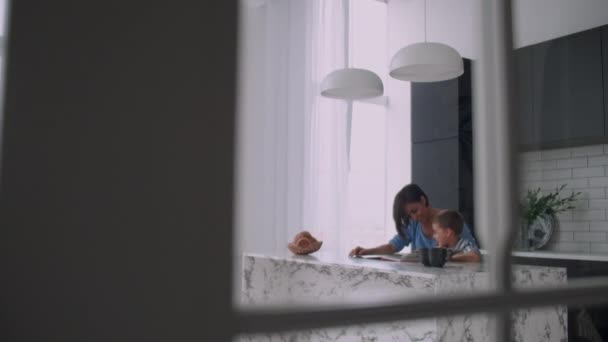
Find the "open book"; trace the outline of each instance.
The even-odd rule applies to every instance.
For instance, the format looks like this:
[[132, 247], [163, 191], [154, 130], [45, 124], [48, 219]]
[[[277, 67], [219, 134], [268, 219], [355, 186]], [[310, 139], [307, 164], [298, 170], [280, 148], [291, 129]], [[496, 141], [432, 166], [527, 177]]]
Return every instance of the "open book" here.
[[373, 254], [367, 255], [357, 256], [358, 258], [369, 259], [389, 261], [398, 262], [418, 262], [418, 257], [417, 253], [409, 253], [407, 254]]

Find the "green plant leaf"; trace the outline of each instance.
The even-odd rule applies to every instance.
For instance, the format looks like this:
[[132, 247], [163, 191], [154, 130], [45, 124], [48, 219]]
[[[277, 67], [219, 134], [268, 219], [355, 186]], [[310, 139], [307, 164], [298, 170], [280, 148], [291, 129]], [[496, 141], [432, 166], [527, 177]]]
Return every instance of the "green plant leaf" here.
[[555, 215], [568, 210], [576, 208], [575, 203], [582, 192], [571, 192], [571, 194], [565, 197], [561, 197], [560, 194], [568, 184], [563, 184], [558, 188], [543, 195], [540, 188], [532, 190], [528, 189], [521, 203], [521, 209], [522, 217], [529, 225], [542, 215]]

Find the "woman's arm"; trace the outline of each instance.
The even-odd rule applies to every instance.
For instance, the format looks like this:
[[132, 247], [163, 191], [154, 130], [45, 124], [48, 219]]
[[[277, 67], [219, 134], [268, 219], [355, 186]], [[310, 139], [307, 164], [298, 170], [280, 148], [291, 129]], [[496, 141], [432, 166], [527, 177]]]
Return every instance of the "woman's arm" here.
[[450, 261], [461, 262], [480, 262], [481, 258], [479, 252], [475, 251], [471, 251], [467, 252], [464, 252], [455, 254], [451, 256]]
[[367, 249], [359, 246], [355, 247], [349, 254], [351, 256], [356, 256], [374, 254], [393, 254], [401, 250], [406, 246], [410, 244], [411, 240], [410, 236], [408, 235], [409, 231], [408, 228], [408, 232], [402, 236], [398, 234], [393, 237], [388, 243], [372, 248]]
[[374, 254], [392, 254], [396, 252], [394, 248], [391, 244], [385, 244], [372, 248], [368, 248], [368, 249], [358, 246], [353, 249], [350, 253], [349, 255], [352, 256], [356, 256]]

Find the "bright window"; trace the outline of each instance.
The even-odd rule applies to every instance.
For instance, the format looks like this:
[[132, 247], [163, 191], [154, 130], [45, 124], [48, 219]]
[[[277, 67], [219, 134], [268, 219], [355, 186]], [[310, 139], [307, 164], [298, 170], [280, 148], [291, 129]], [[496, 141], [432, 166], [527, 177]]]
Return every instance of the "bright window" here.
[[[375, 103], [356, 101], [353, 105], [353, 110], [350, 153], [350, 168], [348, 178], [346, 221], [349, 234], [344, 234], [343, 238], [346, 245], [364, 244], [370, 246], [385, 243], [386, 212], [390, 207], [386, 202], [386, 193], [387, 161], [386, 157], [387, 139], [386, 121], [387, 117], [387, 107], [382, 100]], [[351, 67], [364, 68], [375, 72], [386, 84], [387, 66], [387, 8], [385, 3], [377, 1], [350, 1], [350, 51]]]

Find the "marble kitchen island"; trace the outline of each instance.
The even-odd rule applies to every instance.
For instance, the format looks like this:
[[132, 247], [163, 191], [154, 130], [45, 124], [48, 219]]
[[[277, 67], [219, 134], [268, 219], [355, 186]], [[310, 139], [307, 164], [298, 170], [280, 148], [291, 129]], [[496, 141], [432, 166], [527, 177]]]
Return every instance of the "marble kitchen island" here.
[[[309, 256], [244, 254], [242, 261], [242, 304], [246, 307], [260, 305], [277, 305], [281, 306], [343, 304], [376, 304], [450, 293], [470, 293], [488, 289], [488, 273], [483, 270], [481, 265], [448, 263], [442, 269], [425, 267], [417, 263], [406, 263], [352, 258], [320, 253]], [[263, 341], [489, 341], [487, 330], [488, 319], [486, 314], [471, 315], [419, 320], [373, 324], [266, 335], [243, 336], [240, 340]], [[567, 310], [563, 305], [555, 307], [520, 310], [513, 314], [513, 333], [515, 341], [567, 341]], [[526, 266], [514, 266], [513, 279], [515, 288], [551, 286], [563, 284], [567, 281], [565, 268]]]

